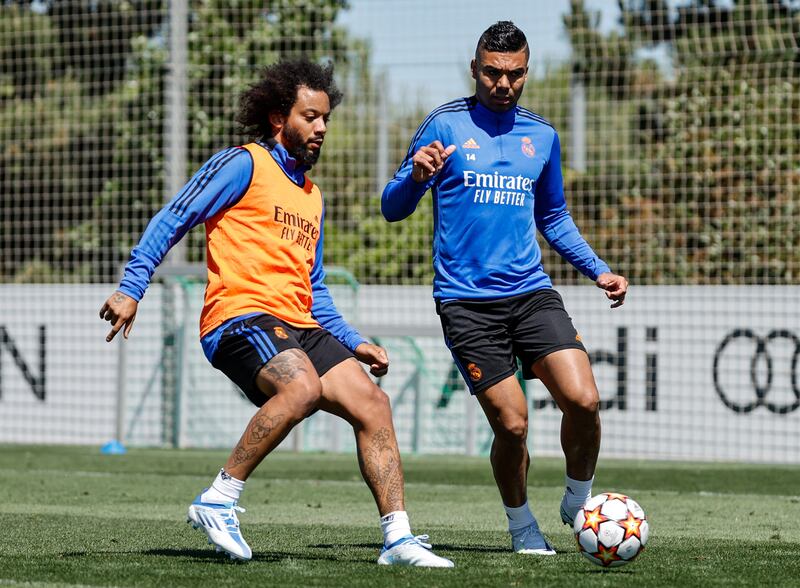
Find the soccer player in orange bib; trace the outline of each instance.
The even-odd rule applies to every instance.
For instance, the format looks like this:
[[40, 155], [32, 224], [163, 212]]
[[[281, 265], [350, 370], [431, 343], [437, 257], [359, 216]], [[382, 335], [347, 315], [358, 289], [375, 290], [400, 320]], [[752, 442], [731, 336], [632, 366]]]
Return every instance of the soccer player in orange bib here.
[[169, 249], [194, 225], [206, 223], [208, 280], [200, 323], [201, 344], [209, 361], [237, 384], [258, 408], [226, 462], [208, 489], [203, 490], [189, 507], [188, 520], [203, 531], [218, 549], [241, 561], [251, 559], [252, 551], [240, 532], [237, 512], [244, 512], [237, 504], [248, 476], [297, 424], [318, 409], [338, 415], [352, 425], [356, 437], [359, 466], [377, 504], [385, 542], [377, 563], [451, 568], [454, 563], [433, 553], [425, 537], [412, 535], [404, 504], [404, 480], [388, 397], [367, 375], [357, 361], [369, 364], [372, 375], [385, 375], [389, 362], [384, 349], [368, 342], [341, 318], [325, 285], [325, 273], [322, 262], [324, 205], [320, 189], [304, 174], [318, 161], [331, 112], [343, 97], [333, 81], [333, 69], [303, 59], [280, 62], [266, 68], [260, 81], [243, 95], [238, 121], [258, 141], [216, 153], [151, 221], [132, 253], [119, 287], [104, 304], [99, 315], [114, 325], [106, 339], [110, 342], [121, 329], [128, 338], [137, 309], [154, 272]]

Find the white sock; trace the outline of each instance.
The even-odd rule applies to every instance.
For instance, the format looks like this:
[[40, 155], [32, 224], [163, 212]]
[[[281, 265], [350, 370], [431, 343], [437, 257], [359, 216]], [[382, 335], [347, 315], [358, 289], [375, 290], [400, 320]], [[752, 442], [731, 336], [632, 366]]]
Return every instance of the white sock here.
[[384, 538], [384, 545], [388, 546], [405, 536], [411, 535], [409, 520], [406, 511], [395, 511], [385, 515], [379, 519]]
[[565, 502], [567, 507], [573, 509], [580, 508], [588, 501], [591, 496], [593, 478], [583, 481], [573, 479], [565, 475]]
[[530, 509], [527, 500], [524, 504], [518, 507], [509, 507], [504, 504], [504, 508], [507, 515], [509, 532], [528, 527], [537, 524], [535, 519]]
[[224, 504], [238, 501], [243, 490], [245, 481], [239, 480], [233, 477], [222, 469], [221, 469], [211, 486], [201, 495], [201, 501], [216, 504]]

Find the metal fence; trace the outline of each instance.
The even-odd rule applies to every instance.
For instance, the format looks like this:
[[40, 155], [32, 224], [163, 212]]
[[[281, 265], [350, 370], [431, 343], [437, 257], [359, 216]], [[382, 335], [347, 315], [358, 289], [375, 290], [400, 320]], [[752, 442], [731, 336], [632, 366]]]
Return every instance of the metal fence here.
[[[326, 263], [350, 277], [335, 288], [345, 315], [389, 348], [394, 368], [381, 383], [393, 399], [398, 430], [405, 451], [484, 452], [490, 434], [452, 369], [430, 302], [432, 213], [428, 196], [409, 220], [389, 226], [379, 215], [380, 193], [421, 120], [434, 106], [424, 88], [455, 68], [464, 73], [451, 98], [472, 93], [467, 64], [481, 30], [507, 14], [478, 2], [462, 2], [421, 27], [400, 14], [428, 14], [428, 3], [342, 0], [273, 1], [48, 0], [0, 3], [0, 442], [94, 443], [122, 434], [130, 444], [220, 446], [232, 443], [252, 410], [221, 375], [205, 365], [195, 334], [202, 283], [175, 270], [150, 289], [125, 351], [104, 344], [105, 327], [95, 316], [148, 220], [199, 166], [218, 149], [248, 141], [235, 130], [236, 98], [264, 65], [299, 54], [333, 62], [346, 99], [335, 112], [321, 162], [311, 173], [326, 197]], [[797, 372], [800, 353], [800, 193], [800, 6], [795, 2], [756, 0], [745, 2], [602, 2], [604, 18], [575, 0], [565, 13], [524, 26], [531, 42], [558, 29], [569, 41], [569, 54], [544, 62], [532, 55], [533, 68], [521, 104], [550, 120], [561, 134], [566, 195], [577, 225], [602, 257], [633, 284], [626, 307], [610, 312], [601, 293], [544, 245], [545, 265], [590, 349], [604, 403], [605, 455], [800, 462], [800, 391]], [[527, 383], [535, 450], [558, 454], [558, 413], [537, 383]], [[347, 427], [317, 416], [287, 445], [307, 449], [352, 448]], [[197, 228], [171, 256], [171, 265], [203, 264], [204, 234]], [[396, 45], [375, 64], [375, 41], [353, 33], [379, 23], [388, 20]], [[462, 64], [426, 49], [433, 34], [461, 48]]]

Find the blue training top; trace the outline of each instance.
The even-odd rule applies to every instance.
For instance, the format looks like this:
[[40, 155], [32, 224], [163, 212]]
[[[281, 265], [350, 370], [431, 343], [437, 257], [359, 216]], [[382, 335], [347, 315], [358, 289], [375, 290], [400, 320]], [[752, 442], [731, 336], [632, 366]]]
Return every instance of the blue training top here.
[[[173, 199], [152, 218], [137, 245], [132, 252], [119, 287], [120, 291], [138, 301], [142, 299], [153, 274], [169, 249], [181, 239], [191, 228], [206, 221], [221, 211], [235, 205], [244, 195], [250, 186], [253, 170], [252, 156], [245, 148], [233, 147], [213, 155]], [[336, 308], [329, 291], [324, 282], [325, 274], [322, 262], [323, 256], [324, 208], [320, 222], [320, 233], [316, 248], [315, 262], [310, 274], [313, 298], [311, 313], [314, 319], [351, 351], [366, 340], [346, 322]], [[300, 186], [305, 185], [304, 175], [309, 168], [298, 164], [280, 143], [272, 141], [268, 144], [260, 142], [270, 153], [286, 174]], [[228, 320], [201, 339], [205, 355], [211, 361], [224, 330], [231, 324], [255, 315], [248, 314]]]
[[[434, 219], [433, 263], [434, 267], [434, 297], [441, 300], [505, 298], [553, 286], [542, 266], [540, 249], [535, 234], [536, 227], [553, 248], [582, 273], [593, 280], [610, 268], [595, 253], [581, 235], [567, 209], [563, 191], [559, 138], [554, 128], [542, 117], [519, 106], [503, 113], [492, 112], [473, 96], [452, 101], [432, 111], [422, 123], [413, 138], [406, 157], [384, 190], [380, 206], [387, 221], [400, 221], [412, 214], [426, 191], [432, 188]], [[425, 184], [412, 180], [413, 154], [435, 140], [446, 147], [452, 144], [458, 148], [447, 160], [442, 170]]]

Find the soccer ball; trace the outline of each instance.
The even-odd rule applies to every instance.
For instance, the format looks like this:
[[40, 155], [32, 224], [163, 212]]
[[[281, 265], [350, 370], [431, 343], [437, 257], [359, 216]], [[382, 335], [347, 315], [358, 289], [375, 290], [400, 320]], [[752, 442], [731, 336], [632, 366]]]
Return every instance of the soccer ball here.
[[631, 561], [643, 550], [649, 535], [649, 525], [644, 511], [637, 502], [625, 495], [616, 493], [603, 493], [590, 498], [577, 514], [573, 526], [580, 553], [595, 564], [605, 567], [616, 567], [624, 565]]

